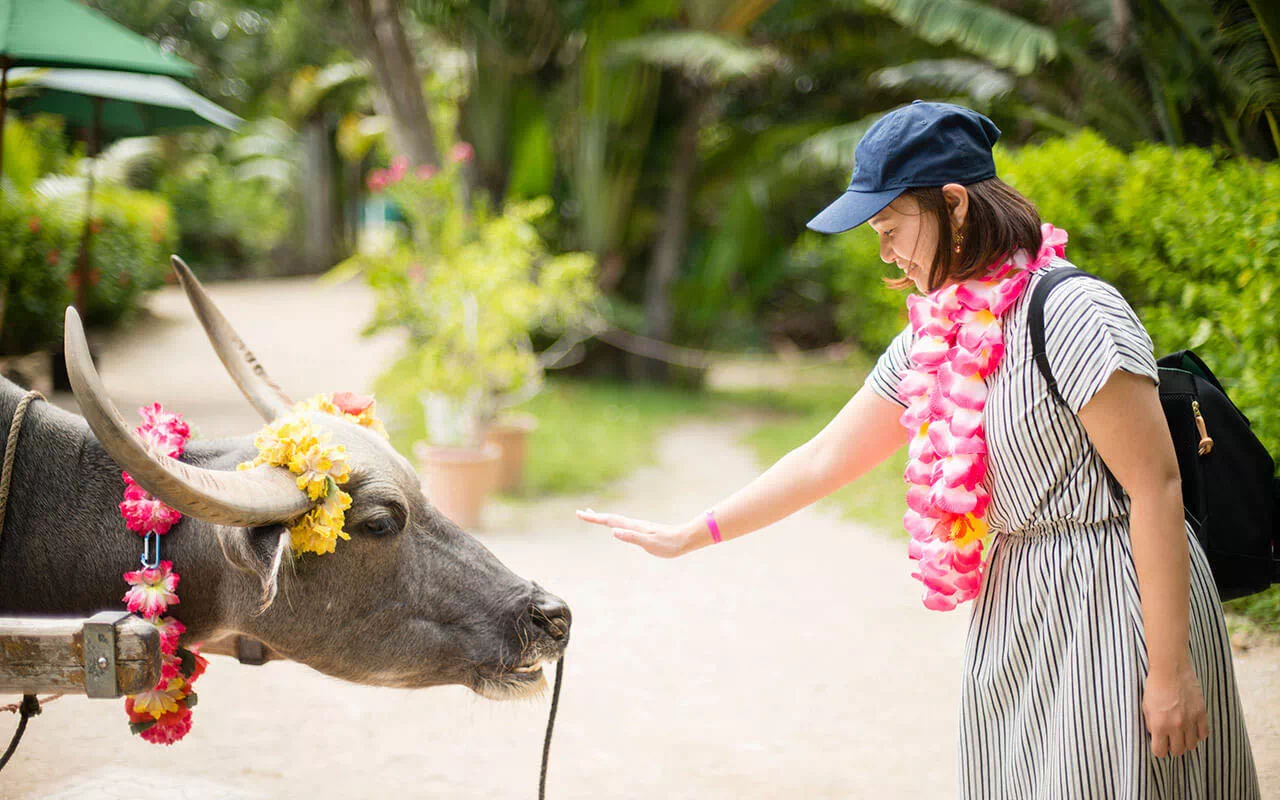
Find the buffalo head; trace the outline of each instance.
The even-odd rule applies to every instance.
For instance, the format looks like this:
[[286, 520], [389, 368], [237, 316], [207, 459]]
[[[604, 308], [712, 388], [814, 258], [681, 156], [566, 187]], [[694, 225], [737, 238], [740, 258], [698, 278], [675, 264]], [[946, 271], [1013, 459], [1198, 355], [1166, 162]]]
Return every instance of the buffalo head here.
[[[167, 537], [206, 537], [216, 542], [227, 565], [214, 598], [216, 622], [199, 631], [202, 637], [236, 632], [258, 638], [282, 655], [342, 679], [404, 688], [460, 683], [488, 697], [524, 696], [545, 686], [541, 665], [558, 657], [568, 643], [571, 615], [564, 602], [513, 573], [485, 547], [432, 507], [411, 464], [377, 433], [333, 414], [312, 413], [310, 422], [346, 450], [351, 479], [342, 487], [352, 498], [345, 529], [350, 535], [331, 555], [292, 557], [286, 523], [309, 510], [312, 503], [285, 468], [264, 466], [238, 471], [235, 466], [257, 454], [248, 439], [222, 440], [192, 447], [180, 461], [154, 451], [133, 432], [110, 402], [90, 358], [78, 315], [68, 308], [66, 323], [66, 356], [71, 384], [91, 429], [112, 458], [147, 491], [189, 517]], [[293, 403], [274, 385], [186, 266], [175, 257], [174, 269], [215, 350], [244, 394], [267, 422], [292, 412]]]

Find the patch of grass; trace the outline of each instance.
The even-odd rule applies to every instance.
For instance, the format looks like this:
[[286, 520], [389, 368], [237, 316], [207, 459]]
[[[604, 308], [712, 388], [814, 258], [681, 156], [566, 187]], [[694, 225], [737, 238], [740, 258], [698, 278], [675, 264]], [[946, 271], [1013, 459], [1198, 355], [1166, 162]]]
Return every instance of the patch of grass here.
[[[840, 410], [862, 384], [860, 374], [855, 381], [840, 385], [800, 385], [786, 389], [754, 390], [726, 393], [725, 399], [747, 408], [774, 410], [782, 413], [778, 418], [759, 425], [745, 436], [744, 442], [753, 449], [762, 467], [769, 465], [819, 432]], [[906, 449], [904, 448], [854, 482], [832, 494], [822, 502], [840, 509], [845, 517], [888, 532], [900, 532], [905, 492], [902, 476], [906, 462]]]
[[[1230, 613], [1242, 617], [1249, 622], [1239, 628], [1246, 629], [1255, 628], [1273, 637], [1280, 636], [1280, 585], [1276, 585], [1266, 591], [1250, 596], [1227, 602], [1223, 607]], [[1233, 624], [1233, 629], [1238, 627]]]
[[533, 495], [587, 492], [604, 486], [653, 461], [658, 432], [684, 417], [711, 413], [716, 403], [715, 397], [686, 390], [581, 381], [555, 381], [543, 392], [519, 409], [536, 415], [540, 422], [530, 441], [529, 459], [526, 466], [526, 492]]
[[[530, 439], [523, 492], [524, 496], [590, 492], [620, 479], [638, 467], [653, 462], [655, 445], [660, 429], [688, 416], [712, 414], [722, 404], [715, 394], [668, 388], [625, 385], [609, 382], [551, 380], [545, 390], [517, 410], [533, 414], [539, 422]], [[421, 407], [413, 398], [390, 398], [394, 414], [388, 421], [393, 445], [412, 459], [413, 444], [425, 438], [425, 422]]]

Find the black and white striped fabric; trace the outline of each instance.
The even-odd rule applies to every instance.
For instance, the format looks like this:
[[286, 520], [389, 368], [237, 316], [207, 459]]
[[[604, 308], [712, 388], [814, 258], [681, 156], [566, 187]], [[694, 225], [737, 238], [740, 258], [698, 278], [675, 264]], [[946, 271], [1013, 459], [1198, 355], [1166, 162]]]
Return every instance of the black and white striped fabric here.
[[[1193, 665], [1204, 690], [1211, 730], [1210, 739], [1182, 757], [1157, 759], [1151, 753], [1141, 708], [1147, 661], [1137, 579], [1130, 547], [1128, 497], [1117, 500], [1108, 488], [1103, 464], [1076, 415], [1118, 368], [1159, 380], [1150, 339], [1130, 306], [1114, 288], [1097, 281], [1069, 281], [1051, 293], [1045, 306], [1046, 351], [1069, 411], [1053, 398], [1031, 355], [1026, 308], [1038, 276], [1068, 264], [1056, 259], [1032, 277], [1030, 286], [1004, 317], [1005, 356], [991, 379], [984, 417], [989, 457], [985, 486], [992, 497], [986, 519], [993, 531], [983, 588], [973, 607], [965, 657], [960, 724], [959, 796], [965, 800], [1255, 800], [1260, 794], [1233, 671], [1231, 651], [1219, 599], [1203, 552], [1188, 527], [1191, 556], [1190, 642]], [[867, 379], [867, 386], [894, 402], [913, 336], [909, 326], [891, 343]]]

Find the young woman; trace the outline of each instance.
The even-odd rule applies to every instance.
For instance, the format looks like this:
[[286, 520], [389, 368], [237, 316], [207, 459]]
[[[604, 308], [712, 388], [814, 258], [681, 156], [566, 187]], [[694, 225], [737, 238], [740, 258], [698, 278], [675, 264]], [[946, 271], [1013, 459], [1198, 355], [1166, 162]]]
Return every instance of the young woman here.
[[[991, 150], [1000, 132], [988, 118], [955, 105], [917, 102], [883, 116], [859, 142], [850, 189], [808, 224], [822, 233], [838, 233], [868, 222], [880, 237], [880, 256], [920, 291], [908, 298], [911, 322], [884, 352], [862, 388], [826, 428], [702, 517], [674, 526], [583, 510], [580, 519], [611, 527], [616, 538], [668, 558], [766, 527], [854, 480], [908, 442], [906, 525], [927, 608], [945, 610], [974, 599], [963, 676], [959, 763], [961, 798], [1105, 798], [1109, 800], [1253, 800], [1259, 791], [1218, 596], [1204, 555], [1183, 517], [1179, 472], [1156, 388], [1158, 377], [1150, 339], [1130, 306], [1111, 286], [1080, 278], [1058, 287], [1045, 304], [1046, 350], [1064, 404], [1054, 397], [1031, 357], [1026, 306], [1039, 277], [1063, 266], [1067, 234], [1041, 222], [1033, 205], [997, 178]], [[1110, 490], [1108, 469], [1124, 492]]]

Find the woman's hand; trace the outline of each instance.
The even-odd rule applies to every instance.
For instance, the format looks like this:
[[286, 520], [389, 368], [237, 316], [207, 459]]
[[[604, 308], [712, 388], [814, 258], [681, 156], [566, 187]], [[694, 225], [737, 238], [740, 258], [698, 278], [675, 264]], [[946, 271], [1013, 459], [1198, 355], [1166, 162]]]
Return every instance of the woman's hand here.
[[[664, 558], [674, 558], [696, 549], [702, 545], [697, 542], [696, 532], [689, 526], [675, 526], [663, 525], [613, 514], [602, 514], [589, 509], [576, 511], [578, 518], [584, 521], [610, 527], [615, 538], [638, 546], [653, 555]], [[711, 542], [708, 532], [706, 544]]]
[[1142, 707], [1151, 739], [1152, 754], [1159, 758], [1180, 756], [1193, 749], [1210, 735], [1205, 701], [1199, 681], [1188, 659], [1174, 670], [1166, 672], [1156, 671], [1149, 673], [1145, 686]]

